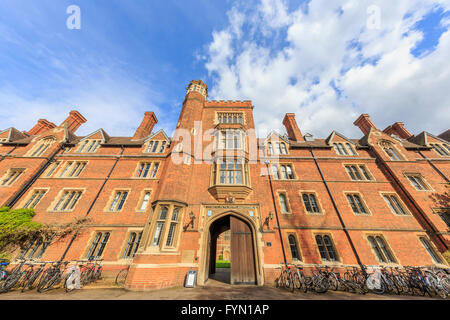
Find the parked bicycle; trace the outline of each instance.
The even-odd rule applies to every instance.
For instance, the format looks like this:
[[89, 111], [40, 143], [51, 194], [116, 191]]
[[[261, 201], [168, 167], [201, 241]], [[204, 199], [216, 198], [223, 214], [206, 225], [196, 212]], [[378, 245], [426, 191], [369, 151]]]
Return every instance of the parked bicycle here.
[[124, 286], [127, 278], [130, 267], [130, 265], [129, 265], [124, 269], [120, 270], [115, 279], [115, 284], [118, 286]]

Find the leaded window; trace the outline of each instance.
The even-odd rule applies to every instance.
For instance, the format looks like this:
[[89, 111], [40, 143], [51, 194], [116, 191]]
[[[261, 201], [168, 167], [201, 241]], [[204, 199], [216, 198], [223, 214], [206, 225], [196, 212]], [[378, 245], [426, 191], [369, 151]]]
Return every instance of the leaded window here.
[[379, 261], [379, 262], [388, 263], [395, 263], [395, 260], [388, 247], [384, 239], [380, 236], [369, 236], [368, 239]]
[[110, 237], [110, 232], [98, 232], [95, 237], [88, 251], [87, 256], [89, 260], [101, 258], [102, 255]]
[[300, 257], [299, 253], [296, 239], [294, 235], [289, 235], [288, 238], [291, 254], [293, 260], [296, 261], [301, 260]]
[[328, 235], [316, 235], [316, 241], [319, 251], [320, 254], [323, 261], [337, 261], [337, 254], [331, 239]]

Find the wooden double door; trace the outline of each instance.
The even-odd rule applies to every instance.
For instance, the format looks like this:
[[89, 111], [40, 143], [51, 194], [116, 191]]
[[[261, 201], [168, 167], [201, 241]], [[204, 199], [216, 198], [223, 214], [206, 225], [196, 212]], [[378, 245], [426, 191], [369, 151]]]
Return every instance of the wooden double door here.
[[253, 242], [253, 236], [250, 227], [243, 221], [233, 216], [230, 216], [231, 254], [231, 267], [230, 284], [256, 284], [255, 260], [255, 256]]

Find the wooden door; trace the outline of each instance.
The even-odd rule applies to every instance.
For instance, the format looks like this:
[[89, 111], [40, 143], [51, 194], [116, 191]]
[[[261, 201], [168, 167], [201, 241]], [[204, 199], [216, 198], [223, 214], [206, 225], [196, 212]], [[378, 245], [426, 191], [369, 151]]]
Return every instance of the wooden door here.
[[255, 284], [256, 282], [254, 253], [252, 232], [249, 226], [241, 220], [230, 215], [231, 246], [231, 284]]

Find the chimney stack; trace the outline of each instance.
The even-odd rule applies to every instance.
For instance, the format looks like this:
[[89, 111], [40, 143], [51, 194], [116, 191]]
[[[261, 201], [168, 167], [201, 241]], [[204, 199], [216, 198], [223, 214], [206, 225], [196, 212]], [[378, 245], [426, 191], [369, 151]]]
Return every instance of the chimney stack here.
[[138, 140], [147, 137], [152, 131], [155, 125], [158, 121], [154, 113], [152, 112], [145, 112], [145, 115], [143, 120], [141, 124], [137, 129], [133, 137], [133, 140]]
[[70, 111], [69, 115], [67, 118], [60, 126], [64, 126], [64, 124], [67, 124], [68, 130], [72, 132], [73, 133], [84, 123], [87, 121], [78, 111]]
[[404, 126], [404, 123], [400, 122], [397, 122], [383, 130], [386, 134], [390, 134], [388, 135], [394, 134], [403, 139], [408, 139], [413, 136], [412, 135]]
[[299, 128], [295, 119], [295, 114], [293, 113], [287, 113], [283, 121], [283, 125], [285, 126], [289, 138], [295, 141], [305, 141], [303, 136]]
[[360, 129], [363, 133], [365, 135], [369, 132], [371, 128], [377, 129], [377, 128], [370, 119], [370, 116], [367, 114], [362, 114], [354, 123], [354, 125], [360, 128]]
[[45, 131], [55, 128], [56, 126], [55, 124], [45, 119], [39, 119], [35, 126], [29, 131], [28, 130], [27, 134], [32, 135], [37, 135]]

